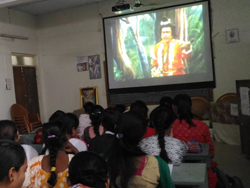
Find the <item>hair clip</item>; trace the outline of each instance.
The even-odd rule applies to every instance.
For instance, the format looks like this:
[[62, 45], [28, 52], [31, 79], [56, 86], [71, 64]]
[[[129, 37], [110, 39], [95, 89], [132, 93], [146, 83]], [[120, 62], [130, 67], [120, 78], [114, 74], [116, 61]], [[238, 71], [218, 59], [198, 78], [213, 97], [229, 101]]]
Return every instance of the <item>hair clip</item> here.
[[56, 167], [51, 167], [51, 172], [56, 171]]
[[48, 138], [55, 138], [57, 136], [53, 135], [49, 135], [51, 136], [48, 136]]
[[119, 139], [123, 138], [123, 134], [118, 134], [120, 133], [116, 134], [116, 137]]

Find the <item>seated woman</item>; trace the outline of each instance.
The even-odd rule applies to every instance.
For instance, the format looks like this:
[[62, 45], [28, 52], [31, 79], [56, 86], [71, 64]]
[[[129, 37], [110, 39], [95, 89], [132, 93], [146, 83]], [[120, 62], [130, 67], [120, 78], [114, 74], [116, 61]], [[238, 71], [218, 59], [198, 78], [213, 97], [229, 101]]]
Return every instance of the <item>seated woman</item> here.
[[[104, 157], [107, 161], [110, 178], [111, 187], [120, 187], [124, 188], [131, 187], [156, 187], [160, 184], [161, 187], [166, 187], [170, 188], [174, 187], [173, 183], [171, 179], [169, 169], [167, 163], [159, 157], [155, 157], [150, 155], [147, 155], [143, 152], [141, 150], [138, 145], [143, 135], [145, 134], [147, 126], [146, 123], [146, 119], [141, 114], [137, 114], [132, 112], [128, 112], [121, 115], [121, 116], [118, 120], [117, 125], [115, 130], [116, 136], [110, 149], [105, 155]], [[164, 172], [160, 169], [164, 169], [165, 174]]]
[[[16, 125], [13, 121], [9, 120], [1, 120], [0, 123], [0, 139], [6, 139], [11, 140], [15, 142], [19, 142], [19, 138], [20, 138], [18, 130]], [[25, 151], [27, 159], [27, 163], [33, 158], [37, 156], [38, 156], [38, 152], [31, 146], [27, 144], [23, 144], [21, 145]]]
[[25, 173], [27, 166], [27, 161], [26, 157], [25, 152], [21, 145], [10, 140], [8, 140], [2, 139], [4, 140], [0, 140], [0, 154], [1, 152], [0, 159], [0, 167], [1, 171], [0, 176], [0, 188], [21, 188], [23, 184], [23, 182], [25, 178]]
[[[56, 111], [50, 116], [49, 121], [49, 122], [54, 121], [60, 121], [61, 117], [66, 113], [60, 110], [58, 110]], [[37, 130], [36, 131], [34, 135], [34, 140], [35, 144], [43, 144], [44, 142], [42, 138], [42, 127]], [[44, 153], [46, 149], [45, 148], [44, 151], [41, 152]]]
[[100, 136], [97, 136], [90, 140], [89, 147], [89, 151], [92, 151], [101, 154], [103, 154], [107, 152], [111, 146], [115, 137], [114, 132], [115, 126], [119, 117], [121, 114], [119, 111], [114, 108], [108, 108], [104, 110], [102, 114], [101, 119], [102, 124], [105, 129], [106, 130], [104, 134]]
[[36, 187], [41, 187], [46, 188], [53, 187], [58, 188], [67, 187], [68, 179], [68, 165], [74, 155], [65, 153], [67, 152], [72, 153], [78, 153], [78, 150], [75, 148], [67, 141], [65, 128], [63, 127], [61, 122], [51, 122], [43, 124], [43, 130], [42, 134], [45, 145], [49, 151], [49, 155], [41, 155], [32, 159], [29, 163], [24, 184], [25, 187], [30, 184]]
[[[131, 112], [140, 113], [143, 115], [147, 122], [146, 121], [146, 125], [148, 125], [149, 120], [148, 117], [148, 108], [144, 102], [140, 100], [138, 100], [134, 102], [131, 105], [130, 110]], [[147, 127], [147, 129], [144, 135], [143, 134], [143, 138], [145, 138], [149, 137], [153, 135], [155, 135], [155, 129], [148, 126]]]
[[156, 135], [143, 139], [140, 143], [140, 148], [146, 153], [152, 155], [158, 155], [164, 160], [168, 163], [178, 164], [182, 162], [183, 157], [186, 153], [187, 149], [186, 143], [180, 140], [174, 138], [170, 136], [172, 123], [174, 122], [175, 118], [175, 114], [170, 110], [164, 107], [157, 107], [157, 109], [153, 111], [153, 114], [151, 114], [151, 118], [150, 120], [155, 128], [156, 130]]
[[101, 117], [103, 110], [104, 110], [102, 106], [98, 105], [95, 105], [92, 109], [90, 114], [91, 124], [93, 125], [86, 128], [85, 127], [84, 134], [84, 139], [89, 145], [90, 140], [96, 136], [98, 136], [103, 135], [105, 131], [103, 126], [101, 124]]
[[[193, 115], [191, 110], [192, 106], [192, 102], [190, 97], [188, 95], [184, 94], [178, 94], [174, 99], [174, 109], [176, 110], [177, 114], [177, 118], [173, 124], [172, 129], [172, 131], [173, 137], [184, 141], [185, 142], [194, 140], [201, 143], [208, 143], [210, 148], [210, 151], [211, 159], [214, 155], [214, 149], [210, 134], [209, 127], [203, 122], [202, 121], [193, 119]], [[212, 168], [208, 168], [208, 173], [209, 187], [211, 188], [215, 188], [218, 180], [216, 174], [210, 169]], [[216, 166], [214, 162], [212, 162], [212, 166]]]
[[198, 142], [203, 143], [209, 143], [211, 157], [215, 156], [214, 155], [214, 149], [210, 134], [209, 127], [203, 122], [202, 121], [193, 119], [193, 115], [191, 110], [192, 106], [192, 102], [190, 97], [188, 95], [184, 94], [179, 94], [181, 95], [177, 95], [174, 99], [174, 104], [175, 108], [177, 111], [177, 115], [178, 117], [173, 124], [172, 129], [172, 131], [173, 137], [184, 141], [185, 142], [195, 140]]
[[79, 130], [78, 135], [82, 136], [84, 132], [84, 129], [89, 126], [91, 126], [91, 122], [89, 114], [91, 113], [91, 110], [93, 106], [94, 108], [94, 104], [91, 102], [86, 102], [83, 107], [84, 107], [85, 113], [87, 114], [81, 114], [79, 117]]
[[107, 164], [105, 160], [99, 155], [95, 153], [84, 151], [86, 152], [81, 152], [75, 155], [71, 161], [69, 167], [69, 179], [71, 186], [68, 188], [86, 188], [90, 187], [97, 188], [109, 188], [108, 171]]

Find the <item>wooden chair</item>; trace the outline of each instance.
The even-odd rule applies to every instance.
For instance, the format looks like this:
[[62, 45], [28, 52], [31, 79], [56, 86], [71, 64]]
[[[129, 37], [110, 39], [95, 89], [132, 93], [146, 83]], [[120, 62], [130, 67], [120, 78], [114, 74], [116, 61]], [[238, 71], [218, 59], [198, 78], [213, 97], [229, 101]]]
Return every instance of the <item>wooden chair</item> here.
[[17, 104], [13, 104], [11, 107], [11, 114], [13, 122], [15, 122], [15, 123], [19, 129], [20, 134], [25, 134], [25, 133], [29, 134], [33, 129], [37, 127], [41, 127], [42, 125], [41, 121], [38, 114], [29, 114], [26, 108], [25, 108], [21, 105]]
[[238, 103], [238, 98], [236, 93], [227, 93], [221, 96], [217, 99], [216, 103]]
[[194, 115], [194, 118], [200, 120], [210, 120], [210, 102], [206, 98], [198, 96], [196, 96], [191, 98], [192, 102], [192, 111]]

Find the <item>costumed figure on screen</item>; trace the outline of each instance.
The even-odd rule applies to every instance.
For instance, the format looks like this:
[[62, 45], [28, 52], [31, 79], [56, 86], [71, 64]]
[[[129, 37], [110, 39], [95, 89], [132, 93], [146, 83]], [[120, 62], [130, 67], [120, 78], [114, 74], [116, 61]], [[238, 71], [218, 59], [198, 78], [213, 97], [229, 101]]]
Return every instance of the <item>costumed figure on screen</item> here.
[[153, 50], [152, 57], [151, 65], [152, 67], [151, 72], [151, 76], [154, 77], [158, 77], [176, 75], [181, 75], [186, 74], [184, 70], [185, 66], [183, 60], [183, 59], [187, 59], [191, 56], [192, 48], [190, 42], [182, 41], [174, 39], [173, 38], [174, 28], [172, 24], [170, 23], [170, 19], [165, 18], [164, 16], [164, 21], [161, 21], [161, 41], [155, 45]]

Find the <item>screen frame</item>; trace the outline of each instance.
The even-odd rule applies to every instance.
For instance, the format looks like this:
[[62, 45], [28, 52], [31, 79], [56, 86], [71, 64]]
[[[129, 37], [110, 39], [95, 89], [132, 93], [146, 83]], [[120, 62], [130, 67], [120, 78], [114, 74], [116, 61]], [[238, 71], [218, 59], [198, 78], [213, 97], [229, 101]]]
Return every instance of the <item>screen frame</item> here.
[[[211, 10], [210, 1], [208, 0], [198, 1], [180, 4], [177, 4], [169, 6], [160, 7], [160, 8], [146, 10], [129, 13], [125, 14], [121, 14], [113, 16], [103, 18], [103, 31], [104, 35], [105, 55], [105, 67], [107, 94], [107, 95], [114, 94], [138, 93], [145, 92], [166, 91], [186, 90], [201, 89], [211, 89], [216, 87], [215, 73], [214, 66], [213, 46], [211, 32]], [[209, 35], [210, 33], [209, 39], [210, 45], [209, 45], [211, 52], [211, 59], [212, 81], [205, 81], [199, 82], [185, 83], [171, 84], [157, 85], [147, 86], [137, 87], [115, 88], [110, 88], [108, 67], [113, 66], [113, 62], [112, 61], [110, 66], [108, 61], [107, 54], [107, 47], [105, 31], [105, 20], [107, 19], [119, 17], [124, 16], [128, 16], [140, 13], [145, 13], [151, 11], [159, 10], [163, 9], [172, 8], [180, 6], [192, 5], [193, 4], [201, 3], [202, 2], [207, 2], [207, 8], [206, 10], [208, 15], [208, 19]]]

